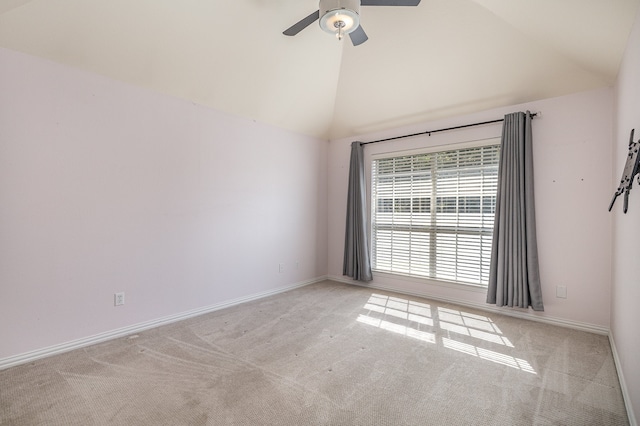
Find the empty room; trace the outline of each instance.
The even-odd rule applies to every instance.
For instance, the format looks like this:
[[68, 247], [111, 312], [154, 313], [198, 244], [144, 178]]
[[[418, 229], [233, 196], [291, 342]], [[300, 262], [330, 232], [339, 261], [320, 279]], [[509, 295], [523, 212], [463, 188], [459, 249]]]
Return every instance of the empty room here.
[[640, 0], [273, 0], [138, 0], [0, 0], [0, 425], [636, 425], [640, 410], [640, 260]]

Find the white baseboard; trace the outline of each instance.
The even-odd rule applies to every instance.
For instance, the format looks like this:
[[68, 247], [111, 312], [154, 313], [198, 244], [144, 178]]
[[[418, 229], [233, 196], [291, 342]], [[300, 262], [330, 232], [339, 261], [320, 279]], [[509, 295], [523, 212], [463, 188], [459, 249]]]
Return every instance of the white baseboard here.
[[0, 370], [26, 363], [39, 359], [88, 346], [139, 332], [160, 326], [183, 320], [240, 304], [274, 295], [329, 279], [326, 275], [312, 279], [281, 287], [267, 291], [234, 299], [205, 307], [196, 309], [117, 329], [101, 333], [91, 336], [55, 345], [5, 358], [0, 359]]
[[543, 317], [529, 314], [525, 311], [521, 312], [507, 308], [501, 308], [486, 304], [465, 301], [433, 295], [427, 291], [423, 292], [409, 292], [388, 286], [384, 286], [356, 281], [346, 277], [330, 275], [328, 278], [330, 280], [363, 287], [387, 291], [425, 298], [446, 303], [450, 303], [480, 310], [513, 317], [545, 323], [603, 335], [609, 335], [609, 328], [591, 324], [547, 316]]
[[612, 332], [608, 335], [616, 369], [618, 376], [622, 394], [626, 409], [630, 425], [631, 426], [638, 426], [633, 409], [631, 397], [630, 397], [624, 376], [622, 368], [615, 343], [614, 338]]

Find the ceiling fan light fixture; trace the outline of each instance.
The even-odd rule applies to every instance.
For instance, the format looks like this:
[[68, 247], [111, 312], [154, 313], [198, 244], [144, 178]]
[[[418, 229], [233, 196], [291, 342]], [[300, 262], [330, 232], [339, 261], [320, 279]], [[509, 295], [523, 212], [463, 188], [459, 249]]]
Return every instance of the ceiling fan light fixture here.
[[319, 23], [322, 30], [331, 34], [335, 34], [338, 39], [342, 39], [343, 36], [352, 32], [357, 29], [360, 23], [359, 11], [360, 7], [360, 0], [320, 0], [320, 18]]

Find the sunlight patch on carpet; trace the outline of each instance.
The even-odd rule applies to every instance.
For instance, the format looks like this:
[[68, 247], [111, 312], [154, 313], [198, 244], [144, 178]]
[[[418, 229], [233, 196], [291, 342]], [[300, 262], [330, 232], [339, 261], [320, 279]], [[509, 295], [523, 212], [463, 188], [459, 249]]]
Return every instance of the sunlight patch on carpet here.
[[533, 374], [538, 374], [528, 361], [510, 355], [480, 347], [460, 340], [467, 339], [494, 344], [515, 349], [513, 344], [489, 317], [448, 308], [438, 307], [434, 315], [430, 305], [402, 298], [382, 295], [373, 293], [363, 308], [366, 312], [357, 316], [357, 322], [426, 342], [440, 345], [445, 348]]

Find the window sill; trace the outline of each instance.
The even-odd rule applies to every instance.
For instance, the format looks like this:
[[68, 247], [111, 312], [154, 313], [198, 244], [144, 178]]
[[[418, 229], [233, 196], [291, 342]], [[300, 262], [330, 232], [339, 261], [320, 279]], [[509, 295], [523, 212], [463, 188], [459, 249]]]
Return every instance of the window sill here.
[[440, 280], [396, 273], [392, 273], [384, 271], [372, 270], [374, 278], [380, 278], [384, 280], [400, 280], [414, 283], [431, 285], [477, 293], [486, 293], [487, 289], [487, 286], [452, 281]]

